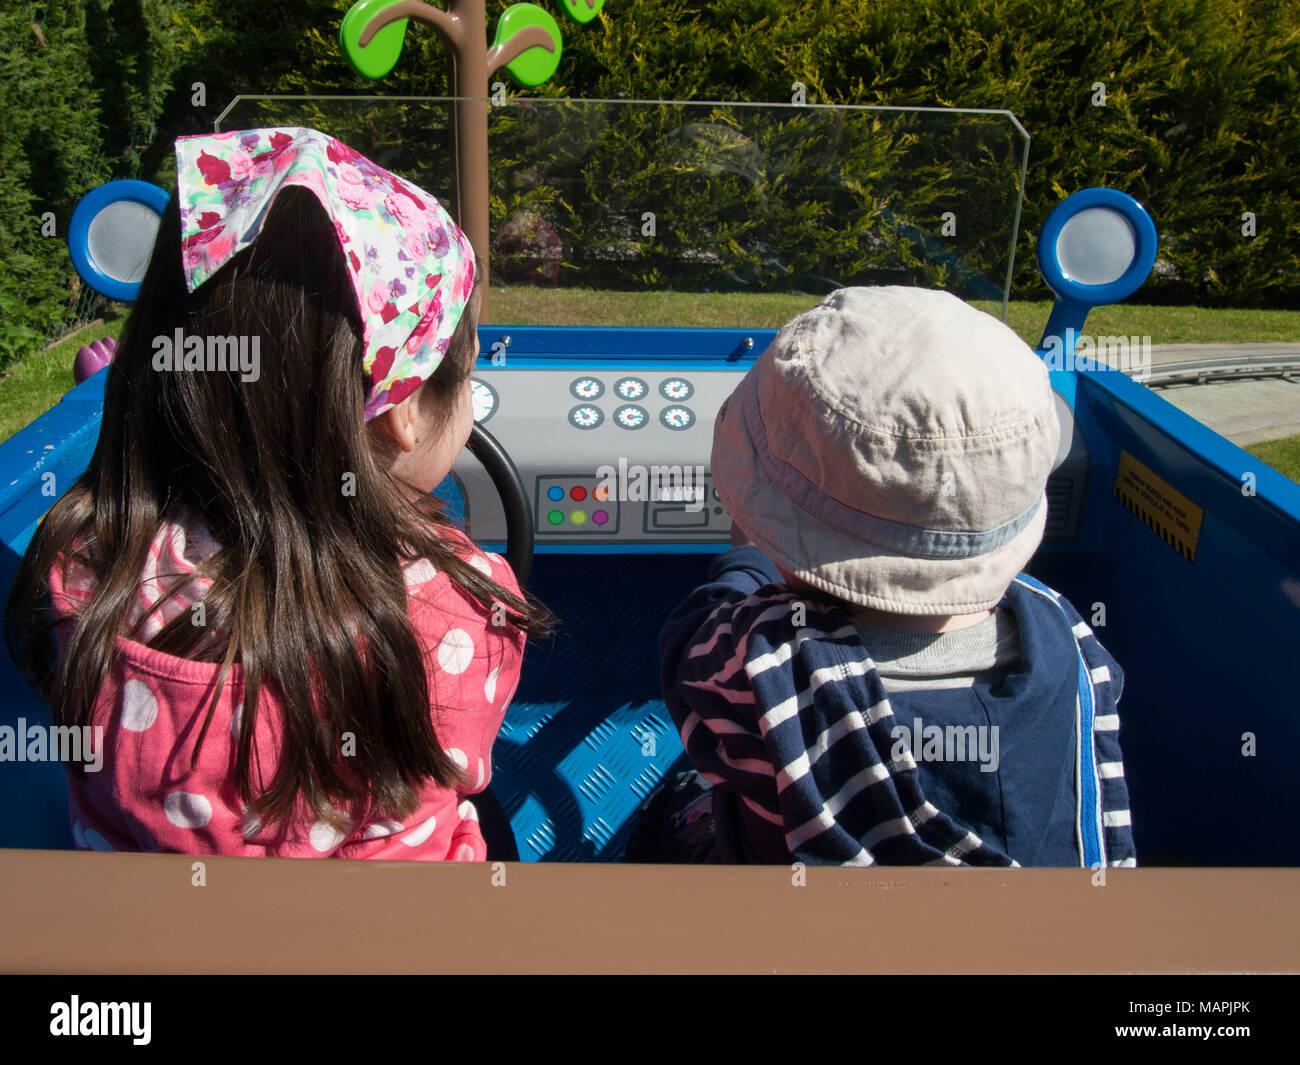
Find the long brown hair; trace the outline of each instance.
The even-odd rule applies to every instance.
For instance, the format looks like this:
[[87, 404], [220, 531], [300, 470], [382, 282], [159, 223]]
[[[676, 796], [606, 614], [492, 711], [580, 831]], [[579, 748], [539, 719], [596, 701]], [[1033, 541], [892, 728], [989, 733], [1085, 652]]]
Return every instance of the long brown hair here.
[[[244, 688], [236, 767], [239, 796], [268, 824], [289, 819], [301, 794], [316, 816], [340, 827], [347, 821], [336, 805], [363, 801], [396, 818], [412, 812], [426, 780], [454, 787], [462, 778], [435, 735], [425, 657], [408, 615], [408, 593], [398, 559], [427, 558], [485, 609], [531, 635], [546, 632], [553, 618], [538, 604], [518, 597], [459, 558], [439, 532], [450, 525], [436, 501], [425, 494], [418, 500], [388, 472], [362, 415], [368, 380], [362, 368], [361, 322], [331, 222], [314, 195], [289, 187], [278, 194], [258, 238], [192, 294], [186, 290], [180, 258], [179, 208], [174, 196], [164, 213], [151, 261], [109, 371], [99, 440], [88, 469], [48, 513], [23, 559], [8, 605], [5, 630], [13, 658], [51, 707], [56, 724], [89, 724], [98, 689], [113, 665], [126, 624], [150, 546], [169, 507], [184, 504], [202, 516], [220, 549], [197, 569], [214, 582], [203, 600], [207, 625], [199, 628], [184, 611], [147, 643], [160, 653], [222, 662], [221, 676], [190, 757], [193, 766], [232, 665], [242, 669]], [[243, 381], [239, 372], [168, 372], [153, 369], [154, 340], [180, 329], [185, 337], [259, 337], [260, 375]], [[51, 641], [48, 574], [59, 564], [66, 580], [73, 563], [85, 567], [97, 582], [93, 599], [79, 612], [61, 657]], [[437, 373], [426, 384], [442, 404], [459, 394], [473, 366], [476, 299], [470, 300]], [[261, 688], [277, 694], [282, 726], [278, 766], [266, 783], [253, 744]], [[345, 733], [355, 736], [355, 754], [340, 757]]]

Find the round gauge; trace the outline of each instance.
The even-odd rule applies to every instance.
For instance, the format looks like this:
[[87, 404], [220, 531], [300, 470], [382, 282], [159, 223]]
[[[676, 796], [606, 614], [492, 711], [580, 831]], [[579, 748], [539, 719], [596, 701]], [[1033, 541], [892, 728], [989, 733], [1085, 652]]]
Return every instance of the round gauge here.
[[693, 387], [689, 381], [681, 378], [669, 378], [660, 383], [660, 393], [665, 399], [682, 402], [690, 398], [693, 394]]
[[602, 423], [603, 415], [599, 408], [591, 405], [581, 405], [572, 409], [569, 414], [569, 421], [576, 428], [587, 430], [594, 429]]
[[634, 405], [626, 405], [615, 411], [614, 418], [618, 425], [625, 429], [634, 430], [642, 427], [648, 422], [648, 414], [644, 408]]
[[497, 394], [491, 386], [478, 379], [472, 379], [472, 397], [474, 420], [479, 423], [486, 422], [495, 412], [498, 402]]
[[636, 401], [642, 399], [648, 392], [648, 387], [643, 380], [633, 377], [625, 377], [616, 382], [614, 388], [619, 397], [627, 401]]
[[604, 391], [604, 384], [599, 380], [592, 377], [581, 377], [571, 383], [570, 390], [574, 397], [584, 400], [594, 400], [600, 397]]
[[691, 410], [684, 406], [676, 405], [665, 408], [660, 415], [661, 422], [665, 427], [675, 430], [684, 430], [690, 428], [695, 423], [695, 416]]

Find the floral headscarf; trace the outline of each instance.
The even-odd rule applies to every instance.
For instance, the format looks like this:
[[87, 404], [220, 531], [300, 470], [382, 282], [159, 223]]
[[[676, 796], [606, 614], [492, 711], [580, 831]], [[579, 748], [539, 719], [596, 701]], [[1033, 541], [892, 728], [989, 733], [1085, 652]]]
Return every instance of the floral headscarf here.
[[181, 137], [176, 142], [183, 266], [188, 290], [192, 292], [257, 237], [276, 194], [287, 185], [301, 185], [316, 195], [331, 217], [348, 268], [363, 325], [363, 365], [371, 380], [364, 413], [368, 421], [402, 401], [438, 368], [474, 285], [475, 259], [469, 241], [433, 196], [382, 168], [330, 136], [309, 128], [283, 127]]

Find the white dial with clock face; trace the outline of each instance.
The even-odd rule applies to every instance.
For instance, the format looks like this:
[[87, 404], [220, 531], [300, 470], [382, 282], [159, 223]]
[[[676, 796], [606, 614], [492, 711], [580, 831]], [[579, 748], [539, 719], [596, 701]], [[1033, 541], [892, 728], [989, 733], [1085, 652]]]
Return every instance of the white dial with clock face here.
[[569, 415], [570, 424], [579, 429], [593, 429], [600, 425], [603, 420], [603, 415], [598, 407], [583, 404], [574, 408]]
[[694, 390], [692, 385], [683, 378], [670, 378], [663, 381], [660, 386], [660, 393], [666, 399], [681, 402], [690, 398]]
[[638, 378], [632, 377], [627, 377], [619, 380], [614, 386], [616, 394], [622, 399], [630, 402], [642, 399], [648, 393], [648, 387], [645, 382]]
[[685, 406], [675, 405], [667, 408], [660, 414], [660, 420], [665, 427], [675, 430], [684, 430], [690, 428], [694, 423], [695, 417], [692, 411]]
[[603, 394], [604, 388], [603, 384], [597, 379], [589, 377], [583, 377], [574, 381], [570, 388], [571, 394], [581, 400], [595, 400]]
[[472, 397], [474, 420], [480, 423], [487, 421], [497, 409], [498, 399], [496, 392], [492, 387], [477, 379], [472, 379]]
[[619, 408], [613, 416], [618, 425], [625, 429], [632, 430], [638, 429], [647, 423], [648, 415], [644, 408], [634, 405], [627, 405]]

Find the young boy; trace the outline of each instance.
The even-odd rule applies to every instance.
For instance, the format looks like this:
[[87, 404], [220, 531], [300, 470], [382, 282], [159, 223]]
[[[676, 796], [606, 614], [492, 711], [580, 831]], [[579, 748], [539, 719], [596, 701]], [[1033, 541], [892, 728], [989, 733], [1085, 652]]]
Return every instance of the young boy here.
[[641, 826], [630, 859], [826, 864], [1136, 865], [1118, 734], [1122, 671], [1067, 600], [1021, 572], [1041, 542], [1046, 516], [1045, 486], [1057, 450], [1059, 429], [1046, 367], [1007, 326], [944, 292], [884, 287], [842, 289], [787, 324], [723, 406], [715, 425], [711, 476], [734, 525], [736, 547], [713, 560], [708, 579], [674, 613], [661, 635], [663, 691], [695, 770], [653, 803], [664, 822]]

